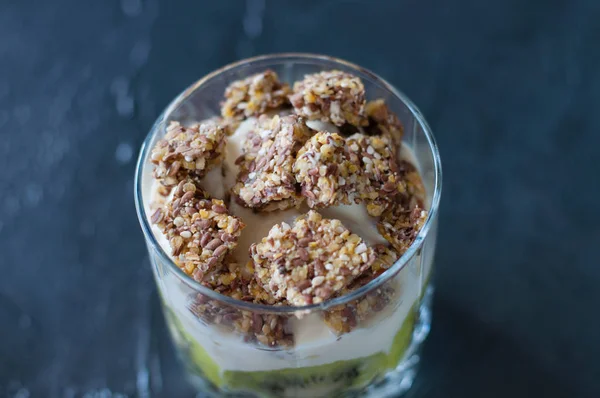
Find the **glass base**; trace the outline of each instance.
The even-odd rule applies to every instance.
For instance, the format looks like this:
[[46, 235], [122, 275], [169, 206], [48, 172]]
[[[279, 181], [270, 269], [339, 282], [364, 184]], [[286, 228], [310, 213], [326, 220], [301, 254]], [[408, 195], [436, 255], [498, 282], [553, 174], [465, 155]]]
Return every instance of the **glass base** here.
[[[431, 320], [431, 302], [434, 288], [429, 284], [422, 299], [418, 312], [412, 335], [412, 340], [405, 354], [405, 358], [395, 369], [391, 371], [381, 380], [362, 390], [345, 393], [340, 397], [351, 398], [365, 397], [370, 398], [386, 398], [397, 397], [407, 392], [410, 388], [416, 376], [420, 359], [420, 352], [422, 344], [428, 335], [430, 330]], [[188, 379], [192, 385], [198, 391], [197, 398], [220, 397], [232, 398], [255, 397], [253, 394], [245, 395], [239, 392], [227, 394], [222, 391], [218, 391], [208, 382], [203, 378], [198, 376], [192, 372], [188, 372]]]

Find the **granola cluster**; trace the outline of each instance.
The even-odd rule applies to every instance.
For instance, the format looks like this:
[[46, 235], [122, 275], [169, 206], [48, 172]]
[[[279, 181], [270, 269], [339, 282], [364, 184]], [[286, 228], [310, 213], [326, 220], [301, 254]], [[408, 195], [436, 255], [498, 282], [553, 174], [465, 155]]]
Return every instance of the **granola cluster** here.
[[410, 208], [406, 208], [402, 205], [398, 204], [384, 214], [380, 219], [377, 226], [380, 233], [394, 248], [399, 253], [404, 253], [412, 243], [425, 221], [427, 216], [427, 211], [419, 207]]
[[[323, 318], [328, 327], [337, 334], [341, 334], [349, 332], [359, 324], [368, 320], [374, 316], [388, 305], [397, 296], [398, 292], [390, 284], [386, 284], [358, 299], [343, 305], [337, 306], [324, 312]], [[392, 266], [399, 257], [397, 252], [384, 245], [376, 245], [374, 248], [376, 258], [370, 268], [341, 291], [339, 295], [347, 294], [367, 284], [375, 279]]]
[[297, 181], [300, 183], [302, 195], [306, 197], [308, 205], [312, 208], [328, 207], [333, 205], [350, 203], [349, 195], [357, 191], [357, 186], [362, 176], [359, 172], [359, 164], [350, 161], [345, 139], [336, 133], [319, 132], [310, 139], [300, 150], [294, 166]]
[[294, 83], [293, 93], [289, 98], [297, 114], [305, 117], [310, 120], [329, 121], [338, 126], [348, 123], [357, 126], [363, 126], [367, 124], [367, 120], [365, 116], [365, 90], [362, 81], [357, 77], [348, 73], [336, 70], [331, 70], [305, 76], [304, 80]]
[[280, 117], [276, 115], [272, 119], [263, 114], [258, 120], [256, 129], [250, 133], [245, 143], [243, 155], [237, 160], [240, 170], [237, 178], [237, 182], [232, 191], [245, 207], [267, 210], [283, 210], [297, 205], [302, 199], [296, 189], [296, 182], [292, 168], [298, 151], [302, 145], [310, 136], [310, 131], [302, 118], [295, 115]]
[[189, 305], [190, 310], [202, 321], [207, 324], [215, 324], [220, 326], [226, 330], [235, 332], [243, 335], [246, 342], [256, 342], [268, 347], [284, 347], [293, 346], [294, 342], [294, 338], [293, 334], [287, 331], [288, 317], [274, 314], [265, 314], [241, 310], [223, 303], [217, 300], [212, 300], [208, 297], [201, 294], [196, 294], [191, 297]]
[[267, 71], [253, 75], [243, 80], [235, 81], [228, 86], [225, 91], [225, 100], [222, 105], [221, 112], [223, 118], [230, 120], [235, 120], [239, 121], [252, 116], [258, 116], [270, 110], [276, 109], [289, 102], [287, 97], [291, 92], [289, 85], [280, 82], [276, 73], [268, 69]]
[[[426, 219], [425, 191], [419, 172], [412, 163], [397, 159], [403, 133], [401, 122], [382, 99], [366, 102], [364, 85], [359, 78], [345, 72], [333, 70], [305, 76], [290, 89], [288, 84], [280, 82], [275, 71], [266, 71], [232, 83], [226, 90], [220, 116], [186, 127], [175, 121], [168, 126], [165, 136], [152, 150], [151, 159], [155, 165], [154, 178], [161, 183], [157, 190], [162, 199], [150, 219], [168, 240], [174, 262], [187, 274], [201, 284], [219, 293], [244, 302], [275, 306], [301, 306], [315, 304], [350, 293], [372, 281], [391, 267], [412, 243]], [[289, 330], [288, 317], [245, 311], [200, 294], [193, 294], [188, 307], [202, 321], [242, 334], [246, 340], [272, 347], [293, 345], [294, 337]], [[323, 320], [336, 334], [346, 333], [379, 312], [400, 294], [395, 288], [386, 285], [349, 303], [324, 312]], [[236, 208], [232, 201], [259, 214], [295, 208], [305, 212], [293, 222], [275, 224], [266, 236], [256, 236], [251, 247], [238, 247], [245, 221], [229, 211]], [[234, 155], [222, 170], [234, 173], [235, 181], [224, 201], [208, 195], [203, 178], [210, 169], [220, 166], [225, 158], [227, 141], [234, 138], [233, 130], [248, 117], [251, 128], [244, 141], [238, 141], [243, 153]], [[362, 204], [387, 244], [371, 245], [337, 219], [323, 218], [319, 209], [350, 204]], [[334, 124], [340, 132], [320, 131], [307, 128], [306, 120], [318, 120]]]
[[225, 134], [224, 129], [212, 121], [187, 127], [182, 126], [179, 122], [173, 121], [168, 125], [165, 137], [156, 144], [152, 151], [151, 159], [156, 165], [153, 176], [169, 187], [175, 185], [180, 181], [189, 176], [202, 177], [212, 168], [222, 161], [225, 144]]
[[231, 215], [222, 200], [209, 199], [203, 190], [196, 185], [193, 180], [189, 179], [180, 182], [174, 190], [172, 199], [167, 201], [164, 207], [157, 209], [151, 219], [161, 230], [169, 241], [176, 264], [189, 275], [198, 281], [203, 281], [205, 277], [209, 277], [222, 268], [225, 256], [235, 248], [238, 237], [245, 226], [239, 218]]
[[320, 214], [310, 210], [306, 215], [298, 218], [293, 226], [283, 223], [274, 226], [269, 233], [260, 243], [252, 245], [251, 252], [256, 268], [256, 276], [266, 290], [270, 291], [275, 298], [286, 299], [291, 305], [304, 305], [322, 302], [341, 290], [370, 267], [374, 260], [373, 249], [367, 246], [359, 236], [350, 232], [339, 220], [324, 219]]
[[372, 216], [377, 217], [398, 200], [398, 196], [406, 191], [405, 183], [400, 174], [397, 159], [397, 152], [391, 138], [384, 136], [369, 136], [358, 134], [349, 138], [347, 144], [352, 157], [352, 163], [360, 165], [365, 181], [358, 193], [359, 197], [367, 203], [367, 211]]

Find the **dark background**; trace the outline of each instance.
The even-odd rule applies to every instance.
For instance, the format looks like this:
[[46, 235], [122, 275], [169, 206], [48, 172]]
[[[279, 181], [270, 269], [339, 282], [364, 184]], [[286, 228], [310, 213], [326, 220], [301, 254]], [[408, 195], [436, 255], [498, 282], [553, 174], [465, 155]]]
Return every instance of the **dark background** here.
[[182, 89], [215, 68], [244, 57], [270, 52], [305, 51], [329, 54], [357, 62], [383, 76], [411, 97], [428, 119], [436, 135], [443, 159], [444, 175], [432, 333], [425, 347], [422, 367], [410, 397], [600, 397], [600, 271], [596, 248], [600, 243], [597, 164], [600, 141], [600, 1], [470, 1], [466, 0], [338, 1], [159, 1], [155, 0], [55, 1], [1, 0], [0, 13], [0, 397], [191, 396], [167, 337], [132, 199], [134, 163], [141, 142], [160, 111]]

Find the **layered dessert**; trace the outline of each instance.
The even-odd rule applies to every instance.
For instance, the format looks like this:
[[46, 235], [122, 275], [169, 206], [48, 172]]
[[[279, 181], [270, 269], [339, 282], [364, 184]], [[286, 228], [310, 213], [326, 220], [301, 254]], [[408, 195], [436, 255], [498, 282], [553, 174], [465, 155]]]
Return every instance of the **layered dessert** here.
[[[382, 99], [369, 99], [360, 77], [334, 69], [307, 75], [297, 82], [282, 82], [274, 71], [268, 70], [229, 84], [221, 101], [221, 115], [204, 120], [171, 120], [149, 156], [153, 166], [152, 180], [144, 195], [144, 208], [158, 243], [187, 278], [223, 296], [205, 294], [173, 273], [162, 275], [159, 285], [171, 330], [192, 372], [206, 385], [216, 391], [261, 396], [329, 396], [361, 389], [380, 379], [401, 363], [412, 337], [418, 307], [431, 265], [417, 254], [401, 269], [389, 270], [409, 248], [426, 220], [429, 208], [418, 165], [410, 148], [402, 143], [403, 125]], [[385, 281], [370, 289], [370, 283], [384, 274]]]

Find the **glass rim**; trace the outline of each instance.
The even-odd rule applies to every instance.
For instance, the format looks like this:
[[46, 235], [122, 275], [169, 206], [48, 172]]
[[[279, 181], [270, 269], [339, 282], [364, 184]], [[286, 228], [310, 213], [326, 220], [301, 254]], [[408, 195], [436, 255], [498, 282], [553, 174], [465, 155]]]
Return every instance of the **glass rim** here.
[[[146, 241], [181, 281], [196, 291], [213, 299], [244, 310], [286, 314], [292, 314], [298, 311], [303, 312], [310, 312], [316, 310], [326, 310], [333, 307], [346, 304], [377, 288], [399, 272], [418, 251], [429, 231], [438, 213], [442, 186], [442, 175], [441, 162], [438, 147], [432, 132], [424, 117], [416, 106], [407, 96], [385, 80], [371, 71], [353, 63], [334, 57], [308, 53], [275, 53], [247, 58], [224, 66], [207, 74], [189, 86], [173, 99], [153, 124], [142, 144], [136, 165], [134, 183], [134, 196], [137, 215]], [[192, 94], [206, 82], [218, 75], [230, 70], [259, 61], [272, 60], [287, 60], [324, 61], [334, 62], [367, 75], [381, 85], [405, 104], [417, 122], [423, 130], [432, 153], [434, 166], [434, 190], [427, 218], [423, 226], [410, 246], [392, 266], [370, 282], [348, 294], [319, 303], [305, 306], [274, 306], [243, 301], [222, 294], [202, 285], [190, 277], [174, 263], [170, 256], [165, 252], [155, 237], [144, 208], [141, 183], [144, 164], [147, 159], [151, 141], [160, 126], [164, 123], [166, 118]]]

